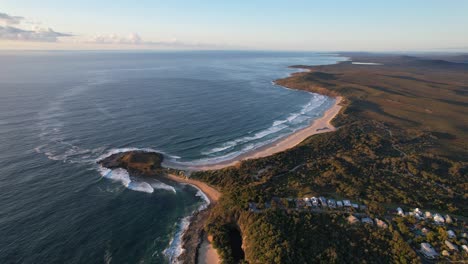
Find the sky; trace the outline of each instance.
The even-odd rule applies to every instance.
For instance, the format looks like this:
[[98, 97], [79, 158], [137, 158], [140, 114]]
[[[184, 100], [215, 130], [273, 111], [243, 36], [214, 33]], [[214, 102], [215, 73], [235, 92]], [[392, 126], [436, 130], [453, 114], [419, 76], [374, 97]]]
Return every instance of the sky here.
[[218, 0], [169, 0], [165, 1], [151, 0], [126, 1], [122, 0], [0, 0], [0, 49], [185, 49], [286, 50], [305, 51], [468, 51], [468, 0], [337, 0], [238, 0], [234, 1]]

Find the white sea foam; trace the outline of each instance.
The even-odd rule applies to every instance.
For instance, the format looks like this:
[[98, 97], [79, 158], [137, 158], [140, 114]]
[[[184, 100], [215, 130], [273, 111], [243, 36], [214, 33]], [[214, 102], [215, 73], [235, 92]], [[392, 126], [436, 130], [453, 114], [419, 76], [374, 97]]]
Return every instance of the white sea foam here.
[[283, 136], [287, 132], [293, 132], [298, 129], [293, 129], [292, 127], [310, 120], [317, 115], [314, 115], [316, 109], [323, 105], [326, 100], [326, 96], [315, 94], [311, 94], [312, 96], [309, 102], [302, 107], [299, 112], [292, 113], [285, 119], [274, 121], [270, 127], [254, 134], [223, 143], [221, 146], [213, 148], [201, 153], [209, 156], [218, 153], [222, 153], [234, 148], [239, 145], [251, 142], [255, 142], [257, 144], [251, 144], [244, 148], [238, 153], [242, 153], [258, 146], [264, 145], [271, 141], [267, 140], [259, 143], [254, 141], [258, 141], [266, 137], [270, 137], [272, 135], [282, 133], [274, 138], [276, 140]]
[[178, 259], [180, 255], [186, 250], [183, 248], [182, 239], [189, 226], [191, 219], [195, 213], [204, 210], [209, 206], [210, 202], [209, 198], [207, 197], [205, 193], [200, 190], [197, 186], [190, 184], [184, 183], [180, 183], [183, 185], [189, 185], [197, 190], [196, 196], [201, 198], [204, 202], [199, 206], [197, 210], [192, 213], [192, 215], [183, 218], [178, 225], [177, 230], [174, 236], [171, 240], [168, 247], [163, 251], [164, 255], [168, 258], [170, 263], [174, 264], [182, 263]]
[[352, 62], [352, 64], [359, 65], [382, 65], [381, 63], [377, 63], [365, 62]]
[[104, 178], [110, 179], [114, 181], [119, 182], [126, 187], [128, 187], [131, 182], [130, 176], [126, 170], [121, 168], [110, 170], [112, 169], [102, 168], [104, 167], [99, 167], [99, 171]]
[[174, 187], [167, 184], [165, 184], [161, 182], [157, 181], [158, 182], [151, 182], [151, 184], [150, 184], [152, 188], [157, 189], [165, 190], [170, 191], [174, 193], [176, 193], [176, 191]]
[[179, 223], [177, 227], [177, 230], [174, 236], [171, 240], [168, 247], [163, 251], [163, 254], [168, 258], [170, 263], [173, 264], [177, 264], [181, 263], [178, 259], [180, 255], [184, 252], [184, 249], [182, 243], [182, 238], [187, 229], [188, 229], [192, 215], [190, 216], [184, 217]]
[[127, 187], [128, 189], [141, 192], [152, 193], [154, 192], [154, 190], [152, 186], [146, 182], [135, 181], [131, 181], [128, 185]]

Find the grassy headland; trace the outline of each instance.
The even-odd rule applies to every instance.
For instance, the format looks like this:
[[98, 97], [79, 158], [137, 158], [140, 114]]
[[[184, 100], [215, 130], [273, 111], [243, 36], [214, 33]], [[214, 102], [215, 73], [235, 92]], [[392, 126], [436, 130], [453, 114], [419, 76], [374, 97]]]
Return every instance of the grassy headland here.
[[[425, 208], [467, 217], [468, 179], [468, 125], [466, 117], [468, 110], [468, 64], [407, 56], [358, 54], [343, 54], [351, 57], [353, 61], [379, 63], [383, 65], [360, 65], [345, 62], [334, 65], [310, 67], [296, 66], [310, 70], [276, 82], [283, 86], [335, 96], [344, 96], [345, 106], [332, 123], [339, 128], [336, 132], [314, 135], [292, 149], [267, 157], [244, 161], [237, 166], [214, 171], [196, 172], [190, 177], [204, 181], [222, 190], [223, 195], [212, 211], [206, 228], [213, 237], [213, 243], [226, 263], [245, 261], [252, 263], [307, 263], [324, 261], [338, 263], [368, 262], [372, 263], [405, 262], [420, 262], [419, 258], [403, 237], [401, 230], [390, 225], [388, 229], [379, 230], [347, 225], [344, 215], [288, 212], [271, 208], [262, 213], [255, 213], [248, 210], [250, 201], [263, 205], [274, 197], [303, 197], [322, 195], [330, 197], [352, 199], [366, 204], [370, 216], [385, 216], [388, 209], [397, 205]], [[234, 254], [238, 245], [233, 245], [229, 235], [233, 230], [242, 234], [242, 247], [245, 255]]]

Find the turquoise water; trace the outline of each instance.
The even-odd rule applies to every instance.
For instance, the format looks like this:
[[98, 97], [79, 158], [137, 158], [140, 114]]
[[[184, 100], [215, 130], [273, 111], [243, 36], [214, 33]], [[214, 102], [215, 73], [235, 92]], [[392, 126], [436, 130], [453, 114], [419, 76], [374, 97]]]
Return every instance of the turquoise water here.
[[123, 171], [108, 171], [96, 166], [96, 160], [113, 153], [130, 149], [145, 149], [163, 152], [167, 160], [182, 166], [211, 163], [229, 159], [262, 146], [307, 125], [333, 104], [333, 100], [325, 96], [286, 89], [272, 84], [273, 80], [284, 77], [293, 72], [287, 65], [302, 64], [314, 65], [334, 63], [343, 59], [333, 55], [312, 53], [248, 52], [6, 52], [0, 54], [0, 136], [0, 263], [119, 263], [126, 262], [165, 263], [179, 253], [178, 234], [190, 214], [206, 202], [193, 187], [155, 180], [150, 182], [136, 178]]

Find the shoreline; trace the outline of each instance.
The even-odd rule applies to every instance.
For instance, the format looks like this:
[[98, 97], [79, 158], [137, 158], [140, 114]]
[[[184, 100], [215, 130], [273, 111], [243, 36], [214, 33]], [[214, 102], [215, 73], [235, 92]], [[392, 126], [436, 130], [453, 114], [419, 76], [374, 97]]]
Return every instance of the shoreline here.
[[310, 125], [276, 141], [261, 147], [251, 152], [244, 153], [233, 159], [213, 164], [197, 165], [188, 167], [189, 170], [198, 171], [216, 170], [238, 165], [244, 160], [261, 158], [273, 155], [280, 152], [293, 148], [312, 135], [335, 131], [337, 129], [330, 123], [341, 110], [343, 106], [339, 104], [344, 100], [342, 96], [335, 97], [335, 102], [332, 107], [331, 107], [324, 112], [323, 116], [312, 121]]
[[[326, 110], [322, 116], [312, 121], [308, 126], [275, 141], [250, 152], [245, 153], [229, 160], [211, 164], [190, 166], [185, 169], [196, 171], [203, 171], [216, 170], [239, 165], [244, 160], [261, 158], [273, 155], [277, 153], [285, 151], [296, 146], [312, 135], [336, 131], [336, 128], [330, 123], [340, 112], [343, 107], [341, 104], [343, 101], [343, 96], [333, 96], [327, 95], [335, 99], [334, 103], [330, 108]], [[209, 208], [219, 200], [221, 193], [214, 188], [201, 181], [191, 179], [187, 177], [182, 177], [172, 174], [167, 174], [166, 178], [179, 183], [188, 184], [198, 189], [208, 198], [210, 203], [198, 212], [208, 210]], [[201, 264], [217, 264], [221, 263], [221, 259], [217, 251], [212, 245], [210, 240], [205, 232], [197, 246], [196, 263]], [[303, 70], [292, 74], [288, 77], [305, 72], [310, 72], [309, 68], [299, 68]], [[190, 225], [184, 234], [191, 229], [194, 229]], [[291, 89], [284, 86], [280, 85], [286, 89]], [[181, 248], [185, 248], [184, 243]]]
[[[173, 174], [166, 174], [165, 177], [170, 180], [175, 182], [184, 184], [188, 184], [194, 187], [204, 194], [209, 200], [209, 204], [204, 208], [198, 211], [204, 211], [214, 204], [216, 204], [222, 194], [219, 191], [205, 183], [204, 182], [184, 177], [177, 176]], [[222, 262], [217, 251], [212, 245], [208, 238], [206, 234], [204, 234], [197, 248], [196, 263], [201, 264], [217, 264]], [[186, 249], [184, 244], [182, 244], [182, 248]], [[188, 230], [186, 230], [183, 235], [184, 236]], [[191, 225], [187, 228], [190, 229]]]

